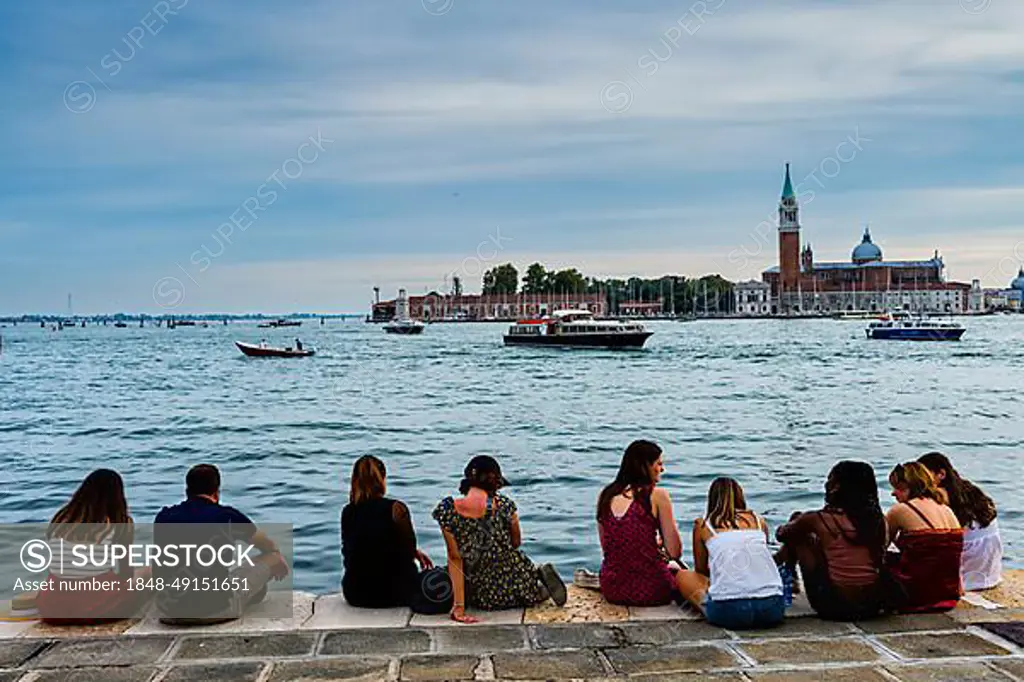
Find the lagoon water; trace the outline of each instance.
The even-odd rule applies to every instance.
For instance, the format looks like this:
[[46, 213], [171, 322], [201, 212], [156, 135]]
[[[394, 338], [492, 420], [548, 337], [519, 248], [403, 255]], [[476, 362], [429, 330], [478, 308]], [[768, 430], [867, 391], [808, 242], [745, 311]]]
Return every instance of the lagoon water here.
[[[702, 509], [706, 489], [715, 475], [733, 475], [744, 485], [752, 506], [776, 525], [795, 510], [820, 505], [824, 475], [839, 458], [859, 458], [875, 464], [881, 483], [892, 465], [937, 448], [997, 500], [1010, 565], [1024, 568], [1024, 343], [1024, 316], [971, 319], [963, 342], [923, 344], [867, 341], [859, 321], [736, 321], [656, 322], [647, 349], [639, 352], [504, 348], [500, 324], [431, 325], [421, 337], [395, 337], [363, 322], [307, 321], [298, 329], [264, 330], [249, 324], [173, 329], [93, 326], [54, 332], [25, 324], [0, 330], [0, 523], [47, 521], [91, 469], [105, 465], [122, 471], [135, 521], [148, 523], [162, 506], [179, 500], [187, 467], [203, 461], [218, 464], [225, 479], [223, 499], [260, 521], [295, 524], [296, 587], [317, 591], [337, 590], [340, 582], [339, 521], [353, 460], [364, 453], [380, 456], [389, 468], [389, 493], [409, 503], [422, 545], [435, 561], [443, 560], [443, 542], [430, 513], [439, 498], [455, 493], [463, 465], [473, 453], [496, 452], [513, 486], [506, 491], [519, 505], [527, 551], [537, 560], [553, 560], [565, 576], [576, 566], [599, 567], [600, 556], [593, 517], [596, 493], [614, 476], [622, 450], [633, 438], [651, 438], [665, 447], [666, 478], [689, 554], [689, 523]], [[297, 334], [320, 351], [313, 359], [246, 359], [233, 346], [233, 339], [290, 343]], [[885, 485], [882, 504], [892, 501]]]

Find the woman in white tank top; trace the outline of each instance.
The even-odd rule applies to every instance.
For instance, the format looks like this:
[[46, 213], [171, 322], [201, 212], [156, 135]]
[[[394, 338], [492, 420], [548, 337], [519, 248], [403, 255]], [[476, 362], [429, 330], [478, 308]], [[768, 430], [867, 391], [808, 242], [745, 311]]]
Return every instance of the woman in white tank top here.
[[695, 519], [693, 536], [695, 571], [685, 571], [681, 579], [687, 599], [704, 613], [709, 623], [729, 629], [742, 629], [770, 627], [782, 622], [785, 610], [782, 582], [778, 568], [767, 545], [768, 527], [762, 517], [747, 509], [742, 487], [732, 478], [718, 478], [710, 486], [706, 517]]

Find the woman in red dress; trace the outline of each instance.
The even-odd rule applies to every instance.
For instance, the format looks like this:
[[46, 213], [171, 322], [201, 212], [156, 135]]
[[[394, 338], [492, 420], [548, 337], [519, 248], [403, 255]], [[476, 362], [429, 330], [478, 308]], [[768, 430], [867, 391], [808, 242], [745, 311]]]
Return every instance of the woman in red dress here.
[[682, 541], [674, 520], [671, 500], [667, 491], [657, 486], [664, 469], [662, 449], [652, 442], [639, 440], [630, 444], [623, 457], [616, 479], [601, 492], [598, 502], [597, 519], [603, 558], [600, 573], [600, 589], [609, 602], [622, 605], [641, 606], [666, 605], [674, 599], [682, 601], [681, 587], [676, 578], [680, 566], [669, 563], [679, 560], [682, 554]]

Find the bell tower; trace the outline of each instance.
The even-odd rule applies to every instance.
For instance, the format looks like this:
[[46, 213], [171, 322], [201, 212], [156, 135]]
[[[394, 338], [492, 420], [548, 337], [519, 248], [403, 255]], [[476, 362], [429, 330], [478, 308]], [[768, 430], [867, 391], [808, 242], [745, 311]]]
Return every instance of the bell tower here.
[[791, 180], [789, 162], [786, 166], [784, 184], [778, 210], [779, 256], [779, 311], [784, 312], [793, 307], [790, 302], [798, 292], [800, 272], [800, 237], [799, 208]]

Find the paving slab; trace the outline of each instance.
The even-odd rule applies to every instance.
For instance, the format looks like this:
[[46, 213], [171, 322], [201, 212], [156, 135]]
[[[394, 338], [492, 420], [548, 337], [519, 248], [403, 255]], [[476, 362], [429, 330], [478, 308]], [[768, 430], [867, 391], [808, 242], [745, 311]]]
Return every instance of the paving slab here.
[[963, 609], [957, 608], [948, 614], [959, 623], [970, 624], [977, 624], [995, 622], [1013, 622], [1024, 621], [1024, 609], [1010, 609], [1002, 608], [992, 611], [975, 608]]
[[523, 622], [527, 624], [579, 623], [607, 622], [626, 621], [630, 615], [627, 607], [610, 604], [603, 597], [600, 592], [586, 589], [570, 584], [567, 588], [567, 602], [564, 607], [559, 607], [549, 600], [539, 605], [526, 609]]
[[151, 608], [143, 619], [128, 629], [126, 634], [131, 635], [166, 634], [182, 634], [190, 631], [201, 632], [249, 634], [259, 632], [296, 631], [311, 617], [315, 596], [309, 592], [292, 592], [291, 616], [282, 617], [271, 614], [279, 613], [282, 606], [281, 602], [287, 601], [287, 594], [279, 592], [270, 592], [266, 600], [248, 609], [241, 619], [214, 625], [194, 625], [186, 626], [161, 624], [155, 608]]
[[1024, 646], [1024, 622], [1014, 622], [1012, 623], [992, 623], [982, 624], [981, 627], [1018, 646]]
[[902, 682], [1009, 682], [1006, 676], [983, 663], [930, 664], [907, 666], [887, 666], [886, 670]]
[[115, 639], [85, 639], [60, 642], [28, 662], [27, 668], [48, 668], [145, 665], [154, 663], [169, 649], [173, 641], [171, 637], [157, 637], [135, 638], [122, 637]]
[[969, 633], [926, 634], [907, 634], [879, 636], [878, 641], [901, 657], [907, 659], [1008, 655], [1010, 653], [1007, 649]]
[[[480, 621], [475, 625], [522, 625], [525, 609], [517, 609], [497, 611], [480, 611], [470, 609], [466, 612]], [[434, 615], [413, 614], [408, 625], [415, 627], [453, 627], [464, 628], [474, 626], [453, 621], [448, 614]]]
[[748, 639], [803, 637], [813, 637], [817, 638], [858, 634], [857, 630], [851, 624], [839, 622], [825, 621], [815, 618], [785, 619], [777, 626], [771, 628], [733, 631], [739, 638]]
[[275, 663], [267, 682], [324, 682], [328, 680], [349, 680], [363, 682], [378, 682], [387, 679], [390, 663], [389, 659], [377, 658], [367, 658], [358, 660], [321, 660]]
[[648, 607], [628, 607], [628, 618], [630, 622], [683, 620], [690, 621], [698, 621], [703, 620], [703, 615], [690, 607], [682, 607], [673, 603], [668, 605]]
[[30, 678], [35, 682], [148, 682], [157, 675], [158, 669], [154, 667], [144, 666], [133, 666], [131, 667], [93, 667], [57, 669], [52, 669], [38, 672], [36, 677]]
[[39, 621], [29, 620], [24, 621], [6, 621], [0, 622], [0, 640], [14, 638], [20, 636], [25, 632], [35, 627]]
[[636, 645], [661, 645], [712, 640], [727, 639], [731, 638], [729, 633], [719, 628], [710, 625], [705, 622], [670, 621], [664, 622], [624, 623], [614, 626], [622, 632], [627, 644]]
[[92, 625], [80, 625], [66, 626], [37, 622], [30, 628], [20, 634], [20, 638], [47, 638], [57, 640], [66, 640], [93, 637], [116, 637], [123, 634], [138, 623], [138, 619], [123, 619]]
[[495, 676], [499, 679], [532, 680], [572, 679], [601, 677], [605, 676], [605, 670], [596, 653], [592, 651], [569, 651], [567, 652], [529, 652], [496, 654], [492, 658]]
[[627, 675], [646, 673], [681, 672], [699, 672], [738, 667], [741, 661], [723, 648], [707, 645], [664, 647], [637, 647], [609, 650], [605, 654], [617, 672]]
[[400, 680], [411, 682], [439, 682], [451, 680], [473, 680], [475, 670], [481, 661], [478, 656], [461, 655], [421, 655], [407, 657], [402, 660], [400, 674]]
[[810, 617], [817, 615], [809, 601], [805, 592], [793, 595], [793, 602], [790, 606], [786, 608], [785, 617], [788, 619]]
[[12, 668], [17, 667], [32, 656], [36, 654], [40, 651], [47, 645], [47, 641], [9, 641], [0, 643], [0, 668]]
[[993, 667], [1006, 672], [1016, 677], [1017, 679], [1024, 680], [1024, 659], [1018, 658], [1013, 659], [1007, 659], [995, 661], [991, 663]]
[[944, 613], [936, 614], [893, 614], [869, 620], [856, 622], [856, 626], [865, 632], [873, 634], [883, 634], [901, 632], [924, 631], [961, 630], [966, 627], [948, 614]]
[[[674, 673], [634, 676], [629, 678], [628, 682], [749, 682], [749, 678], [737, 672], [717, 673], [700, 672], [702, 673]], [[617, 678], [609, 678], [604, 682], [622, 682], [622, 677]]]
[[619, 630], [610, 626], [597, 624], [584, 626], [574, 625], [537, 625], [530, 628], [531, 638], [536, 648], [541, 649], [610, 648], [619, 646], [623, 643], [624, 637]]
[[237, 663], [224, 663], [181, 665], [170, 669], [159, 681], [163, 682], [257, 682], [267, 664], [260, 662], [239, 662]]
[[521, 626], [489, 626], [472, 628], [438, 628], [433, 633], [437, 652], [449, 654], [485, 654], [506, 651], [522, 650], [528, 648], [527, 630]]
[[1024, 607], [1024, 570], [1004, 570], [1002, 583], [994, 588], [981, 593], [986, 599], [1008, 608], [1019, 608]]
[[15, 682], [21, 677], [25, 675], [24, 671], [0, 671], [0, 682]]
[[871, 666], [837, 668], [831, 667], [812, 670], [759, 672], [747, 672], [748, 677], [755, 682], [892, 682], [891, 678], [887, 677], [878, 670]]
[[814, 640], [782, 639], [757, 643], [752, 642], [740, 644], [736, 646], [753, 660], [762, 665], [791, 665], [866, 662], [873, 662], [881, 659], [880, 655], [865, 641], [855, 638], [835, 638], [827, 640]]
[[316, 635], [312, 633], [276, 633], [274, 634], [202, 636], [192, 636], [182, 639], [174, 655], [174, 659], [197, 660], [247, 658], [269, 658], [312, 655], [316, 640]]
[[424, 653], [430, 651], [431, 645], [430, 637], [426, 631], [417, 629], [385, 630], [345, 630], [328, 632], [321, 643], [318, 654], [323, 656], [342, 655], [398, 655], [414, 653]]
[[353, 607], [347, 603], [342, 594], [333, 594], [319, 597], [312, 604], [312, 616], [301, 625], [301, 629], [327, 629], [332, 630], [378, 628], [394, 628], [403, 627], [409, 624], [412, 614], [411, 609], [407, 608], [369, 609]]

